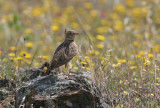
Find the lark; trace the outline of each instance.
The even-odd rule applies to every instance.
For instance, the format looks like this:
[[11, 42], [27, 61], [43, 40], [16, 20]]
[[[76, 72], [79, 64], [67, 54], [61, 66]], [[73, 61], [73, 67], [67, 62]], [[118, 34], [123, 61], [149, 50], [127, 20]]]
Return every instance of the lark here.
[[74, 40], [75, 40], [75, 38], [79, 33], [75, 30], [65, 30], [65, 37], [64, 42], [59, 45], [55, 51], [55, 52], [51, 61], [48, 69], [46, 73], [49, 74], [50, 74], [51, 71], [56, 69], [63, 65], [65, 65], [65, 68], [68, 68], [68, 63], [72, 58], [78, 54], [78, 48]]

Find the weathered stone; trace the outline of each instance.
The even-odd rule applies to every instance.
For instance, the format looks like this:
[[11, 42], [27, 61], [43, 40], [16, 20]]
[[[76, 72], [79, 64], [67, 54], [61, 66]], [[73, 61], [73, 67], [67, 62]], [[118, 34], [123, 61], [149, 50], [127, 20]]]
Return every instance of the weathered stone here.
[[91, 76], [89, 72], [83, 72], [79, 73], [72, 73], [72, 75], [68, 76], [62, 75], [58, 75], [52, 76], [54, 75], [45, 76], [34, 78], [34, 79], [24, 83], [17, 91], [16, 96], [15, 108], [19, 108], [19, 106], [31, 107], [32, 106], [35, 108], [43, 107], [46, 108], [94, 108], [107, 108], [109, 107], [103, 99], [102, 95], [97, 86], [92, 83]]

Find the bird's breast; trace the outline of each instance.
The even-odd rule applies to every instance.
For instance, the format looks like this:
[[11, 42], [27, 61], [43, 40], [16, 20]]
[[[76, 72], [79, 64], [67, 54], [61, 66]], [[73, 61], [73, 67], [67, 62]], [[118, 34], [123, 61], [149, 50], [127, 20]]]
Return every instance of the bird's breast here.
[[69, 54], [70, 54], [74, 56], [76, 56], [78, 53], [78, 48], [75, 42], [72, 42], [69, 46]]

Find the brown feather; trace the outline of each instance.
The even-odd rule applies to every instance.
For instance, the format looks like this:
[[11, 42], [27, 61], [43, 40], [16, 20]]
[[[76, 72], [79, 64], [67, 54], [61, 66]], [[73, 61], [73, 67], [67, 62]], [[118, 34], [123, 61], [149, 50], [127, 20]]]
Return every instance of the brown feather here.
[[77, 48], [78, 50], [76, 43], [75, 44], [74, 39], [76, 34], [74, 34], [70, 35], [66, 34], [66, 38], [65, 38], [64, 42], [59, 45], [56, 50], [51, 61], [47, 74], [51, 73], [49, 71], [53, 70], [63, 65], [68, 63], [73, 57], [77, 55], [78, 51]]

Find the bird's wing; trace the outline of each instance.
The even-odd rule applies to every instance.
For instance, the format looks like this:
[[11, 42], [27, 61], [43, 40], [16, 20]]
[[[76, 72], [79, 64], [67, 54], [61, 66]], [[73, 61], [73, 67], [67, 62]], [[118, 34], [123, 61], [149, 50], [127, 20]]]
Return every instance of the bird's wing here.
[[57, 53], [59, 50], [63, 50], [61, 49], [65, 47], [65, 43], [64, 42], [60, 44], [55, 51], [54, 56], [56, 52]]
[[57, 68], [65, 64], [70, 61], [73, 57], [66, 54], [66, 48], [67, 48], [64, 44], [63, 42], [56, 50], [52, 59], [51, 63], [50, 68], [53, 69]]

